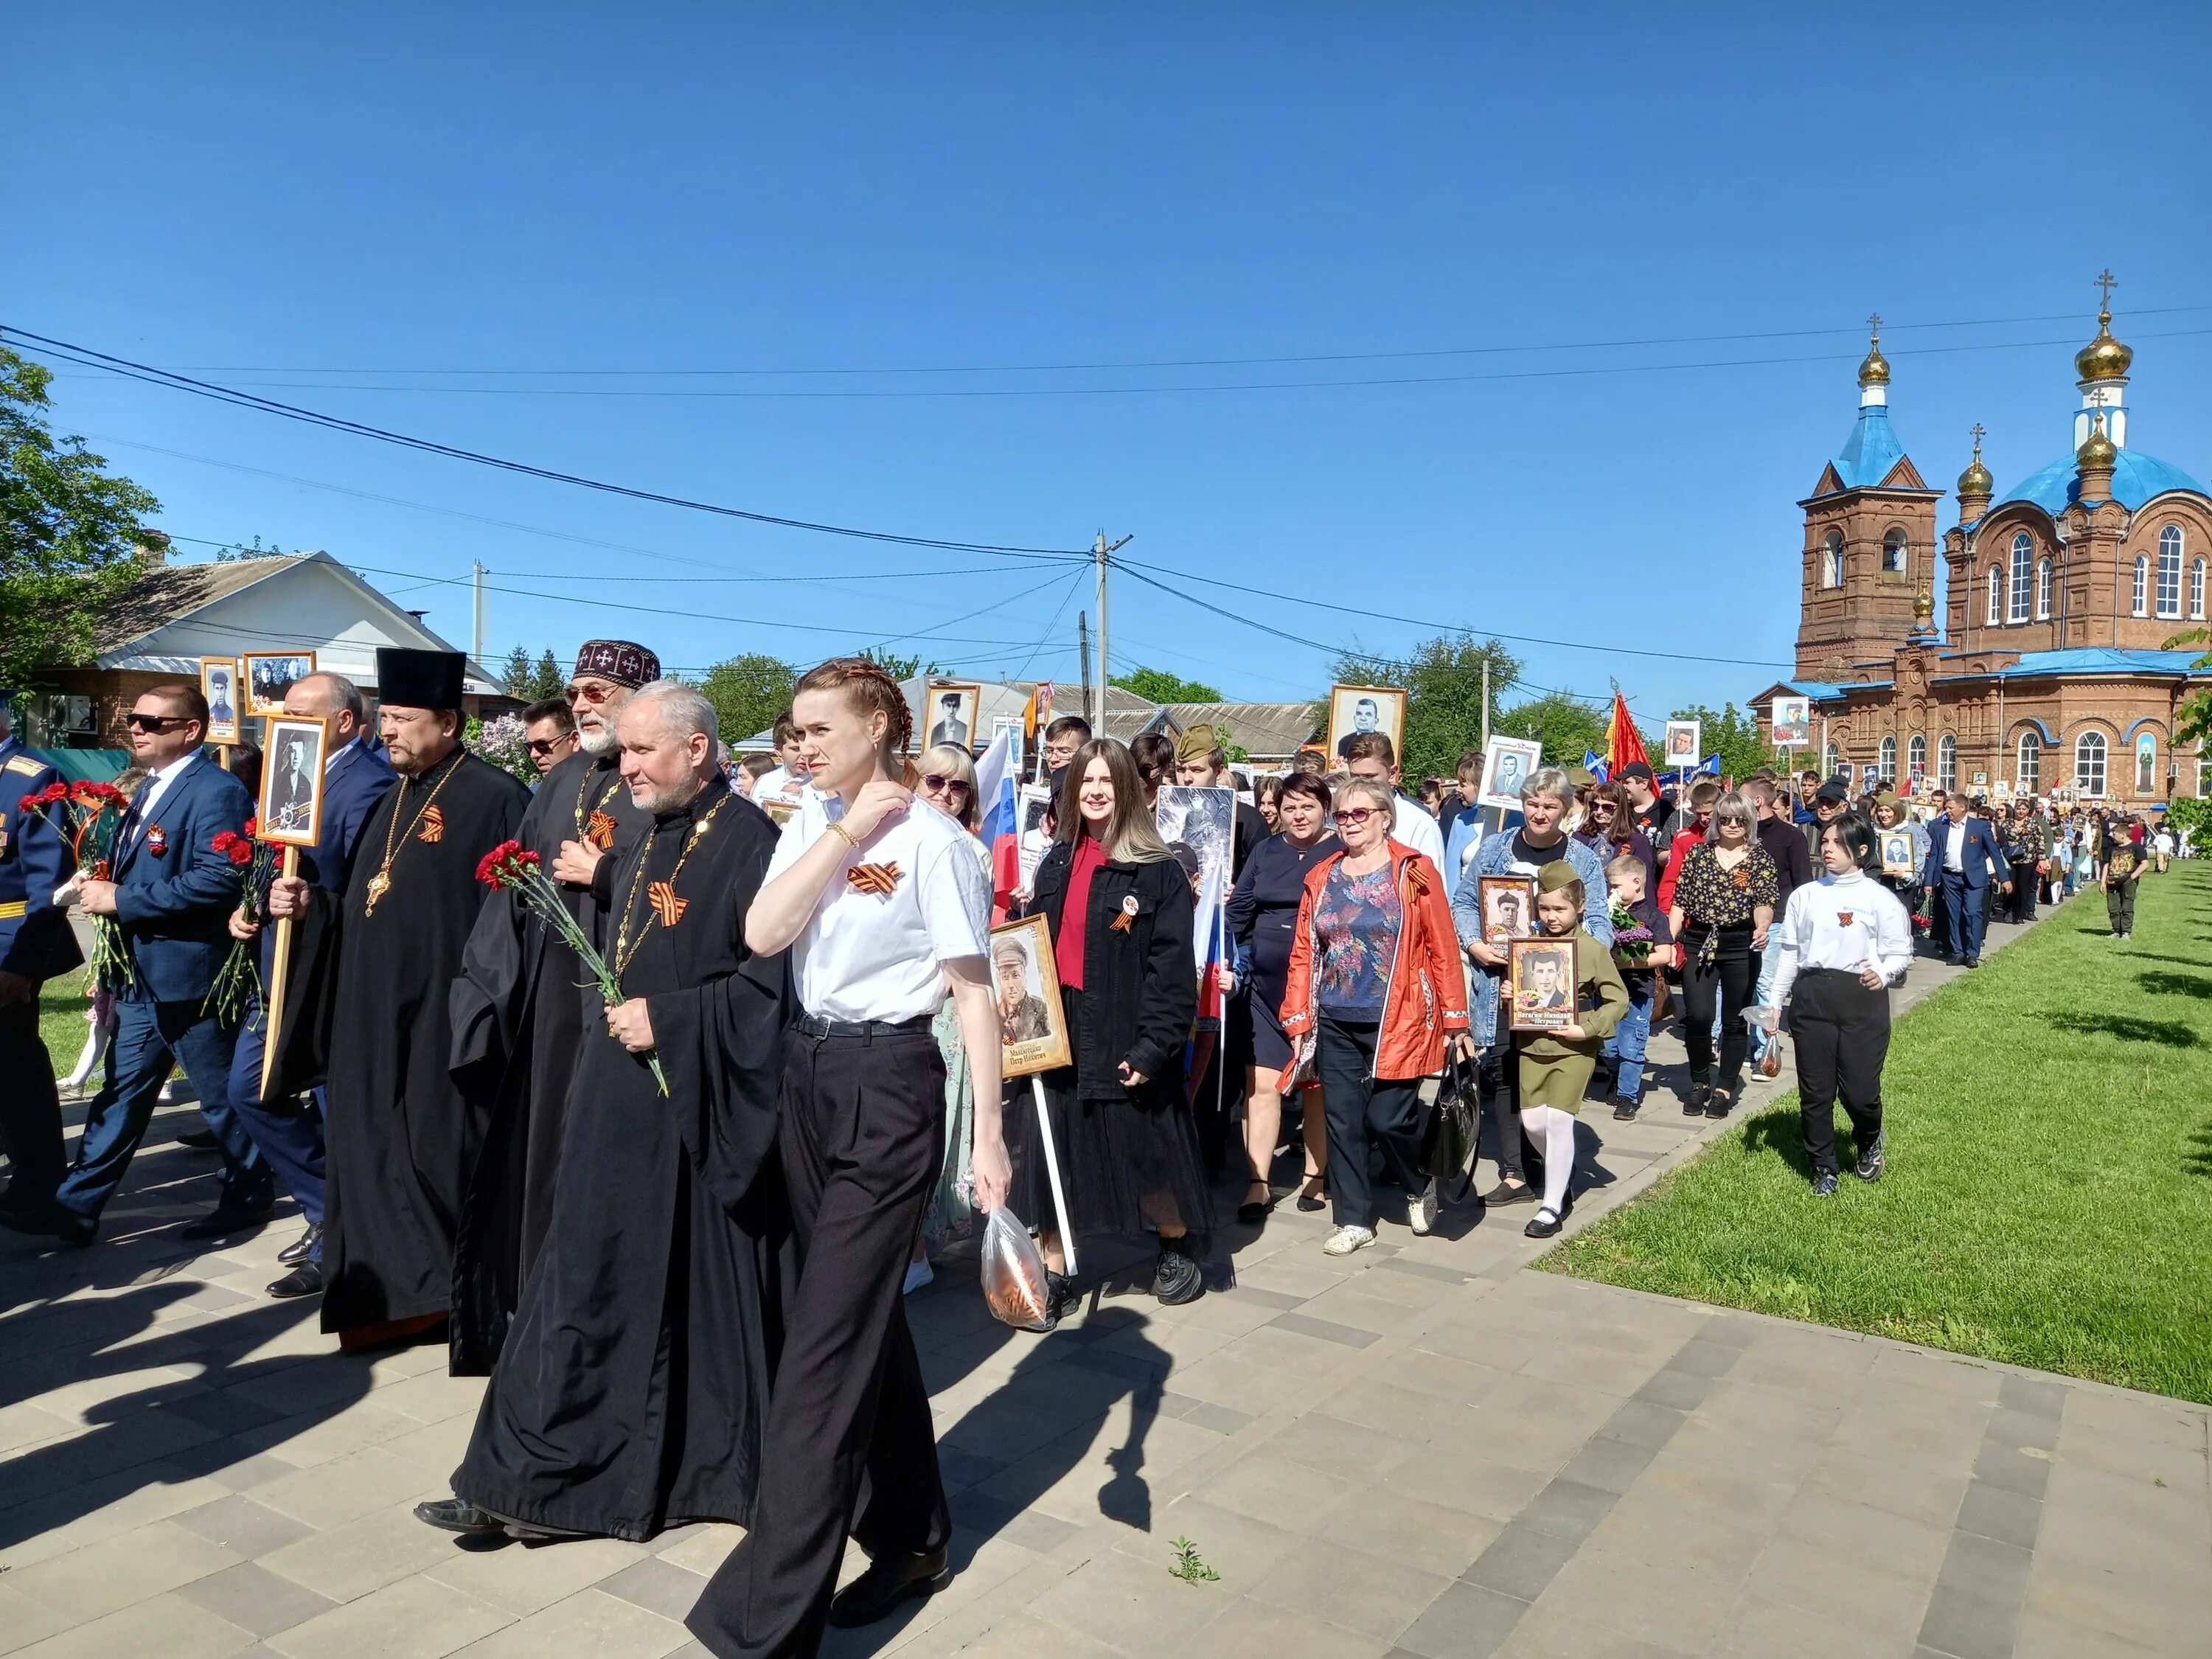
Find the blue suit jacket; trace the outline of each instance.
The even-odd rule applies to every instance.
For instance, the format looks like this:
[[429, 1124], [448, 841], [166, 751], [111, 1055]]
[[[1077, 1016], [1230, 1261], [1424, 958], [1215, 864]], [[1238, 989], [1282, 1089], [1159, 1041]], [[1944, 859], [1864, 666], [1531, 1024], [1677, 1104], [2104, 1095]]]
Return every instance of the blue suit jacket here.
[[[1986, 889], [1993, 878], [2001, 883], [2010, 879], [2010, 866], [2000, 848], [1990, 822], [1971, 815], [1961, 823], [1966, 834], [1960, 854], [1965, 882], [1969, 890]], [[1922, 878], [1923, 885], [1932, 889], [1940, 885], [1943, 872], [1944, 849], [1948, 839], [1948, 819], [1927, 825], [1929, 852]]]
[[330, 768], [325, 779], [321, 835], [313, 848], [303, 850], [300, 873], [319, 889], [339, 893], [346, 885], [362, 826], [398, 776], [382, 751], [356, 742], [350, 744]]
[[27, 812], [19, 806], [23, 797], [58, 780], [56, 770], [32, 754], [12, 734], [0, 744], [0, 970], [40, 981], [80, 965], [83, 957], [64, 911], [53, 908], [51, 896], [73, 868], [70, 850], [56, 824], [67, 819], [65, 805]]
[[166, 1001], [198, 1001], [205, 997], [232, 944], [226, 922], [239, 902], [242, 872], [210, 843], [221, 831], [241, 832], [254, 805], [242, 783], [202, 753], [192, 757], [148, 818], [135, 809], [125, 820], [114, 853], [117, 906], [135, 977], [129, 994]]

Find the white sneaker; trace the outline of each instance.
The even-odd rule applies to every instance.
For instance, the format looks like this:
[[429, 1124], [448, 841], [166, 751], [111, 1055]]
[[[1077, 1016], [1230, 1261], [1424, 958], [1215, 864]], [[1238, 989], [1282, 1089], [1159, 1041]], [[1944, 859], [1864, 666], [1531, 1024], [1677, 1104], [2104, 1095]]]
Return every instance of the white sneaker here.
[[1323, 1247], [1324, 1254], [1337, 1256], [1347, 1255], [1375, 1243], [1376, 1234], [1370, 1228], [1346, 1224], [1337, 1227]]
[[1419, 1194], [1408, 1196], [1407, 1211], [1409, 1229], [1416, 1236], [1427, 1236], [1434, 1226], [1437, 1217], [1439, 1204], [1437, 1192], [1438, 1183], [1432, 1180]]
[[932, 1283], [934, 1276], [932, 1266], [926, 1257], [910, 1262], [906, 1272], [902, 1294], [908, 1294]]

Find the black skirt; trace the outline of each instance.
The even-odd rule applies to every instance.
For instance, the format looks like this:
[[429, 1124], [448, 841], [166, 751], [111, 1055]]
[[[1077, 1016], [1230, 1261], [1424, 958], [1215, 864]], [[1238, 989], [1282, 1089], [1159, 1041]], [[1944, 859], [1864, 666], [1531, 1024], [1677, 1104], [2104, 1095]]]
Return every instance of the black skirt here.
[[[1183, 1098], [1182, 1074], [1152, 1079], [1111, 1099], [1080, 1099], [1073, 1067], [1045, 1073], [1041, 1080], [1071, 1225], [1078, 1237], [1157, 1232], [1163, 1220], [1176, 1221], [1194, 1234], [1211, 1232], [1215, 1222], [1192, 1112]], [[1007, 1086], [1003, 1128], [1013, 1170], [1009, 1205], [1024, 1223], [1056, 1231], [1057, 1221], [1037, 1125], [1036, 1091], [1030, 1079], [1018, 1079]], [[1072, 989], [1065, 993], [1071, 1039], [1080, 1053], [1091, 1008], [1085, 993]]]

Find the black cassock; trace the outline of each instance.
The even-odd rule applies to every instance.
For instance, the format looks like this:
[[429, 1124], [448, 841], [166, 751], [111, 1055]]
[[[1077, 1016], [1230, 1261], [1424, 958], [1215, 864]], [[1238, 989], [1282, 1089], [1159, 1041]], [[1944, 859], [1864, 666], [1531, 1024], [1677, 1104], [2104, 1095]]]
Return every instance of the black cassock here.
[[624, 991], [646, 1000], [670, 1095], [662, 1097], [647, 1066], [595, 1025], [587, 1030], [565, 1117], [551, 1224], [525, 1289], [453, 1488], [458, 1496], [502, 1516], [542, 1526], [638, 1540], [687, 1520], [750, 1521], [763, 1415], [780, 1331], [787, 1224], [773, 1147], [787, 1001], [785, 957], [750, 957], [742, 940], [744, 914], [763, 877], [777, 835], [766, 815], [714, 781], [687, 808], [659, 816], [613, 872], [610, 952], [626, 937], [635, 950], [621, 970]]
[[[483, 1144], [465, 1199], [455, 1250], [452, 1367], [457, 1375], [487, 1375], [499, 1352], [519, 1295], [544, 1237], [555, 1192], [563, 1111], [587, 1023], [596, 1024], [604, 1004], [574, 951], [514, 894], [503, 890], [486, 902], [476, 920], [451, 996], [453, 1076], [471, 1106], [486, 1118]], [[560, 887], [566, 908], [604, 954], [611, 873], [651, 816], [635, 805], [618, 773], [618, 752], [599, 759], [579, 751], [544, 777], [516, 835], [526, 848], [538, 853], [549, 876], [564, 841], [584, 842], [606, 853], [592, 888]]]
[[[482, 1114], [470, 1109], [451, 1078], [448, 990], [487, 890], [475, 876], [483, 854], [515, 834], [531, 797], [511, 775], [458, 749], [420, 779], [398, 781], [366, 819], [343, 896], [316, 892], [297, 932], [276, 1067], [278, 1089], [326, 1081], [327, 1180], [321, 1328], [339, 1333], [448, 1311], [453, 1243], [463, 1193], [482, 1137]], [[388, 880], [371, 908], [371, 886]]]

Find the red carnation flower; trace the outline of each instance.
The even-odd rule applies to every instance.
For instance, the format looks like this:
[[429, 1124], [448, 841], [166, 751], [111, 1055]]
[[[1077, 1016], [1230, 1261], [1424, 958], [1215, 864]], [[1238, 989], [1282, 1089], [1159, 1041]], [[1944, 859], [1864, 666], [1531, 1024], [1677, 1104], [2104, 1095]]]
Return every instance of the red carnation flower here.
[[213, 850], [228, 854], [240, 838], [234, 831], [225, 830], [217, 833], [211, 840], [210, 846]]
[[243, 829], [243, 835], [248, 838], [258, 838], [258, 817], [247, 818]]
[[243, 866], [250, 863], [255, 855], [252, 843], [239, 837], [228, 849], [228, 857], [234, 866]]
[[495, 887], [507, 886], [525, 870], [536, 868], [541, 863], [538, 854], [523, 848], [518, 840], [510, 839], [495, 847], [480, 861], [477, 872], [477, 880]]

